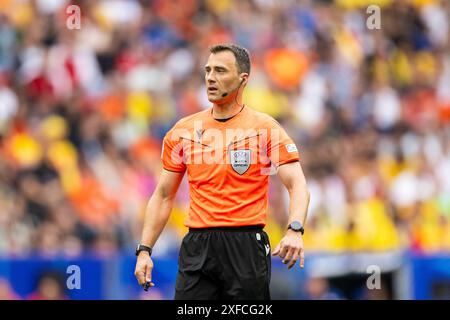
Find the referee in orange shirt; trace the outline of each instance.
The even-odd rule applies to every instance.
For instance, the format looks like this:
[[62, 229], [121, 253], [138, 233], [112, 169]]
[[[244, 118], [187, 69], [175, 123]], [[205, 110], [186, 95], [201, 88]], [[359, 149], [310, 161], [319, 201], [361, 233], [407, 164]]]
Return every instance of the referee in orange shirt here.
[[292, 268], [299, 259], [300, 268], [304, 266], [304, 246], [302, 237], [309, 203], [309, 193], [300, 163], [297, 147], [276, 120], [266, 114], [255, 111], [242, 103], [242, 93], [248, 81], [251, 66], [249, 54], [246, 49], [234, 44], [219, 44], [210, 48], [210, 53], [205, 69], [205, 80], [208, 98], [212, 104], [211, 108], [181, 119], [164, 137], [162, 156], [163, 169], [157, 186], [147, 206], [141, 241], [136, 250], [137, 259], [135, 275], [140, 285], [147, 289], [152, 286], [152, 249], [168, 220], [176, 193], [186, 171], [188, 176], [190, 199], [189, 211], [185, 223], [189, 230], [182, 242], [179, 257], [179, 268], [176, 282], [175, 299], [270, 299], [271, 256], [268, 235], [263, 231], [266, 221], [268, 206], [268, 187], [269, 175], [276, 172], [289, 193], [290, 199], [288, 224], [285, 235], [273, 251], [272, 255], [281, 257], [288, 268]]

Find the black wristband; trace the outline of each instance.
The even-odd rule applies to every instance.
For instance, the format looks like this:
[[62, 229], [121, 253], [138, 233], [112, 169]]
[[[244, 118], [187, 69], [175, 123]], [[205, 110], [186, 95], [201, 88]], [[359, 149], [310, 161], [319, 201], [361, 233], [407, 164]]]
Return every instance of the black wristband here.
[[135, 255], [138, 256], [141, 251], [147, 251], [149, 254], [150, 257], [152, 253], [152, 248], [148, 246], [140, 244], [139, 243], [136, 249]]

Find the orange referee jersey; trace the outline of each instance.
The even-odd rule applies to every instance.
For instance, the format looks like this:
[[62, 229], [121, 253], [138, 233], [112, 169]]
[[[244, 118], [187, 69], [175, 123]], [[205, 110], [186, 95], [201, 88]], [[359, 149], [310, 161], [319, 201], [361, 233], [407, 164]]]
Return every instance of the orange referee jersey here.
[[189, 185], [190, 199], [189, 213], [185, 221], [187, 227], [196, 228], [238, 226], [265, 225], [268, 207], [268, 187], [269, 175], [275, 173], [274, 169], [283, 164], [300, 160], [297, 147], [276, 120], [269, 116], [245, 106], [237, 115], [225, 121], [215, 120], [212, 115], [212, 108], [181, 119], [166, 135], [163, 140], [162, 159], [163, 166], [166, 170], [180, 172], [187, 171]]

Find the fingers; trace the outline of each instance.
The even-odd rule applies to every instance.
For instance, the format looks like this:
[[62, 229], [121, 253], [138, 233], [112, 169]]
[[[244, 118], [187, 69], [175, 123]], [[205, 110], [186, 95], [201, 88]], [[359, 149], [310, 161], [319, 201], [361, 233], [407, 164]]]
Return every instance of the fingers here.
[[273, 252], [272, 255], [276, 256], [277, 255], [284, 259], [291, 248], [291, 245], [287, 244], [285, 244], [282, 240], [276, 247]]
[[284, 245], [283, 241], [282, 243], [281, 241], [276, 247], [273, 252], [272, 255], [274, 256], [278, 255], [282, 258], [284, 258], [286, 255], [289, 248], [288, 246]]
[[295, 252], [296, 251], [294, 247], [289, 247], [291, 248], [288, 248], [287, 252], [282, 262], [285, 264], [289, 263], [291, 260], [291, 259]]
[[144, 271], [141, 269], [136, 269], [135, 272], [135, 276], [140, 286], [144, 285], [146, 280], [145, 279], [145, 271]]
[[299, 251], [297, 250], [295, 250], [291, 260], [290, 261], [288, 265], [288, 269], [291, 269], [295, 264], [298, 259], [299, 255]]
[[304, 261], [305, 257], [304, 250], [302, 247], [300, 250], [300, 267], [303, 268], [304, 268]]
[[138, 258], [137, 265], [136, 263], [135, 275], [139, 285], [143, 286], [146, 291], [150, 288], [154, 286], [154, 283], [152, 283], [152, 274], [153, 264], [150, 259], [150, 261], [143, 260]]
[[290, 245], [286, 245], [282, 240], [275, 248], [272, 253], [273, 256], [279, 255], [283, 260], [282, 262], [287, 265], [288, 269], [291, 269], [295, 264], [300, 257], [300, 267], [303, 268], [304, 266], [304, 262], [305, 258], [303, 246], [302, 244]]
[[147, 264], [146, 266], [145, 277], [145, 281], [151, 283], [152, 277], [152, 268], [151, 266]]
[[154, 287], [154, 283], [152, 283], [152, 269], [153, 269], [151, 265], [146, 265], [146, 270], [145, 279], [144, 290], [147, 291], [149, 287]]
[[275, 248], [272, 253], [273, 256], [275, 256], [279, 254], [281, 246], [281, 243], [279, 243]]
[[287, 265], [288, 269], [290, 269], [294, 266], [297, 261], [299, 257], [300, 251], [301, 253], [301, 248], [295, 247], [290, 247], [289, 251], [288, 252], [282, 262]]
[[143, 286], [146, 291], [151, 287], [153, 287], [156, 285], [151, 281], [151, 277], [150, 272], [145, 272], [141, 270], [135, 272], [135, 275], [138, 281], [139, 285]]
[[283, 259], [285, 259], [285, 257], [287, 253], [290, 248], [289, 246], [282, 244], [281, 245], [280, 251], [278, 255]]

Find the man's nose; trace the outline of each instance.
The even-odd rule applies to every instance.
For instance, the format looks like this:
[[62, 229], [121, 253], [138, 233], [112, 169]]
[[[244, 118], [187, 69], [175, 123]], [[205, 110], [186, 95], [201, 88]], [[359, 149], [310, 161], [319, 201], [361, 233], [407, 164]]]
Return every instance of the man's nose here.
[[212, 83], [211, 84], [216, 82], [215, 75], [214, 76], [213, 72], [208, 73], [206, 75], [206, 79], [208, 83]]

